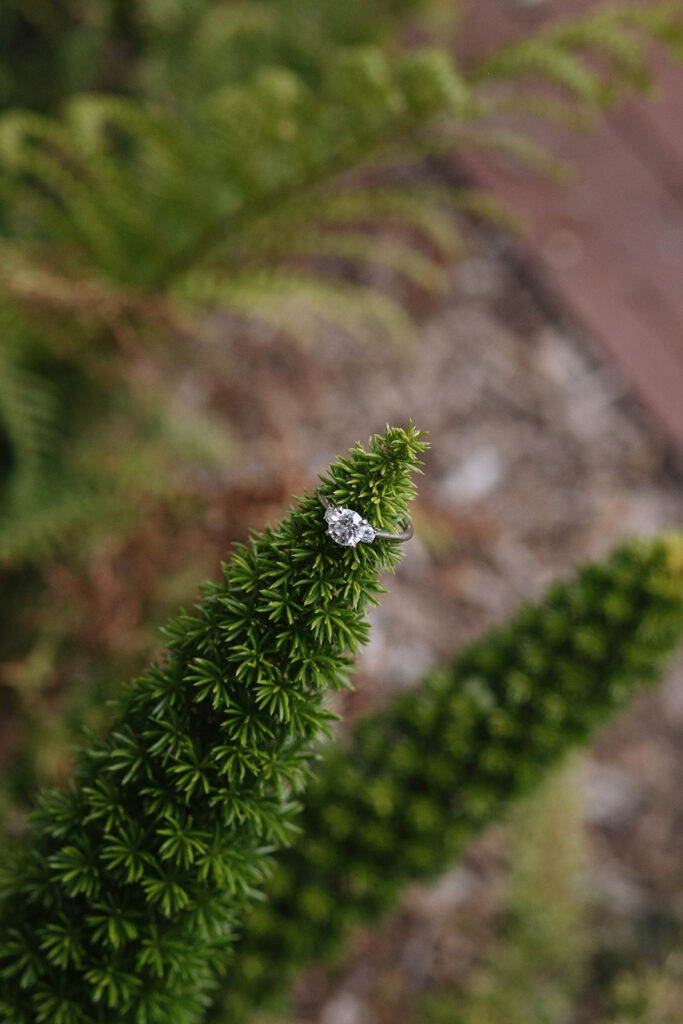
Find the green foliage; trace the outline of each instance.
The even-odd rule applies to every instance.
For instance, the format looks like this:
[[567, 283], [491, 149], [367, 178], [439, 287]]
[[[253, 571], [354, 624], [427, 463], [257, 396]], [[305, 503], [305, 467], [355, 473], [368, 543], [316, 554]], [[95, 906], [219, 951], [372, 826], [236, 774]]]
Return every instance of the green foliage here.
[[[601, 106], [612, 102], [626, 89], [649, 90], [653, 85], [648, 52], [652, 38], [665, 43], [677, 60], [683, 58], [683, 26], [680, 2], [649, 5], [634, 3], [600, 5], [580, 19], [572, 18], [554, 22], [534, 35], [505, 47], [476, 65], [468, 76], [472, 82], [500, 81], [529, 74], [538, 75], [591, 106]], [[599, 61], [585, 62], [585, 53], [592, 53]]]
[[166, 103], [190, 105], [198, 98], [229, 83], [247, 82], [264, 67], [286, 67], [312, 87], [318, 85], [330, 60], [335, 58], [340, 49], [370, 44], [384, 46], [394, 27], [412, 13], [429, 6], [428, 0], [378, 0], [370, 4], [362, 0], [353, 0], [340, 4], [334, 0], [259, 0], [220, 2], [208, 0], [185, 0], [181, 3], [156, 6], [141, 5], [137, 15], [146, 42], [137, 62], [134, 79], [138, 91]]
[[89, 87], [97, 77], [97, 68], [107, 42], [116, 31], [116, 8], [123, 8], [127, 0], [52, 0], [48, 4], [38, 0], [4, 0], [0, 10], [0, 108], [16, 105], [44, 108], [52, 107], [71, 91]]
[[587, 944], [584, 837], [576, 786], [576, 773], [572, 767], [551, 776], [533, 796], [514, 809], [509, 847], [510, 873], [505, 901], [502, 936], [487, 958], [487, 963], [461, 991], [438, 993], [424, 1000], [419, 1019], [426, 1024], [558, 1024], [568, 1024], [574, 1001], [584, 978]]
[[[223, 305], [301, 336], [318, 328], [321, 315], [368, 339], [383, 331], [405, 337], [409, 326], [398, 305], [379, 293], [331, 282], [305, 268], [306, 249], [329, 254], [333, 227], [345, 229], [338, 252], [360, 255], [359, 225], [378, 216], [369, 201], [350, 195], [326, 203], [315, 188], [346, 166], [353, 166], [430, 113], [422, 90], [433, 79], [427, 100], [434, 104], [459, 103], [457, 76], [445, 74], [439, 58], [408, 58], [393, 68], [377, 53], [364, 51], [340, 57], [330, 68], [322, 91], [316, 95], [287, 71], [267, 72], [251, 85], [220, 91], [208, 99], [194, 120], [112, 96], [73, 98], [62, 121], [27, 112], [8, 112], [0, 121], [0, 179], [7, 239], [0, 252], [4, 275], [4, 346], [28, 373], [63, 380], [48, 458], [31, 465], [36, 486], [29, 490], [14, 483], [27, 463], [20, 439], [32, 433], [32, 419], [17, 374], [6, 377], [0, 401], [8, 456], [0, 558], [14, 565], [41, 555], [100, 510], [112, 520], [150, 493], [164, 493], [164, 466], [179, 456], [172, 426], [178, 420], [171, 399], [150, 418], [150, 395], [125, 368], [132, 338], [136, 348], [151, 346], [150, 338], [162, 331], [178, 352], [188, 311]], [[416, 201], [413, 223], [438, 239], [441, 253], [456, 235], [437, 223], [438, 199]], [[391, 255], [403, 272], [425, 281], [435, 264], [397, 243]], [[309, 222], [282, 267], [283, 238], [292, 238], [309, 218], [311, 202], [318, 202], [319, 224]], [[409, 205], [405, 187], [392, 197], [394, 212]], [[112, 457], [103, 460], [96, 438], [103, 439]]]
[[610, 107], [632, 90], [652, 95], [656, 84], [652, 75], [650, 54], [653, 41], [663, 44], [672, 58], [679, 62], [683, 59], [683, 13], [679, 2], [651, 4], [602, 4], [580, 16], [557, 19], [529, 36], [506, 46], [476, 62], [464, 76], [479, 98], [478, 118], [491, 118], [494, 130], [487, 138], [487, 144], [528, 164], [537, 171], [562, 180], [567, 169], [557, 165], [548, 151], [527, 136], [527, 132], [501, 131], [495, 115], [522, 114], [571, 128], [586, 128], [594, 119], [597, 111]]
[[47, 382], [29, 371], [22, 364], [23, 337], [25, 326], [15, 311], [0, 306], [0, 331], [5, 339], [10, 339], [10, 343], [0, 348], [0, 419], [8, 445], [17, 464], [12, 483], [17, 491], [31, 491], [40, 473], [41, 464], [49, 448], [50, 436], [54, 423], [54, 397]]
[[249, 914], [227, 978], [224, 1019], [234, 1021], [252, 1008], [276, 1000], [296, 971], [312, 960], [336, 953], [353, 924], [375, 920], [395, 903], [406, 881], [433, 877], [454, 861], [469, 838], [502, 813], [507, 804], [539, 782], [550, 767], [625, 705], [640, 683], [655, 681], [668, 654], [683, 635], [683, 537], [675, 535], [624, 545], [605, 563], [584, 567], [575, 582], [553, 585], [540, 603], [523, 606], [510, 625], [493, 631], [459, 655], [451, 665], [432, 672], [415, 692], [399, 696], [385, 710], [358, 722], [346, 747], [327, 750], [317, 783], [308, 792], [302, 817], [303, 838], [281, 856], [267, 891], [268, 901]]
[[[45, 791], [34, 819], [29, 849], [6, 867], [0, 911], [0, 1019], [16, 1024], [188, 1023], [200, 1019], [209, 1003], [241, 910], [258, 892], [269, 872], [271, 851], [292, 840], [298, 795], [307, 779], [312, 745], [330, 726], [325, 691], [346, 686], [353, 651], [368, 638], [364, 609], [378, 600], [380, 570], [396, 565], [401, 550], [389, 541], [342, 550], [325, 535], [321, 505], [315, 496], [306, 496], [275, 529], [267, 529], [235, 552], [218, 581], [206, 583], [193, 614], [183, 614], [165, 627], [166, 653], [117, 700], [114, 724], [103, 740], [91, 739], [80, 752], [75, 780], [69, 791]], [[404, 516], [424, 443], [414, 428], [389, 430], [335, 463], [321, 485], [332, 499], [362, 510], [385, 528]]]
[[189, 467], [224, 465], [231, 451], [224, 426], [214, 416], [193, 409], [179, 399], [177, 382], [170, 372], [147, 381], [141, 372], [136, 382], [135, 358], [128, 359], [129, 384], [123, 366], [124, 358], [105, 335], [100, 335], [101, 347], [90, 351], [81, 346], [88, 332], [76, 319], [67, 344], [61, 334], [40, 336], [46, 320], [9, 303], [0, 303], [0, 563], [2, 567], [39, 563], [79, 530], [91, 538], [103, 530], [113, 532], [129, 529], [141, 512], [157, 500], [181, 494]]
[[[440, 49], [390, 57], [373, 43], [417, 0], [390, 0], [377, 4], [266, 0], [253, 4], [194, 2], [139, 5], [118, 0], [102, 18], [140, 50], [128, 95], [71, 95], [60, 118], [13, 108], [0, 117], [0, 190], [2, 338], [13, 366], [0, 395], [1, 447], [8, 450], [0, 476], [7, 480], [0, 557], [12, 565], [47, 552], [86, 521], [115, 520], [121, 507], [141, 504], [155, 473], [137, 472], [137, 489], [118, 485], [134, 446], [124, 440], [105, 480], [87, 477], [87, 438], [116, 436], [121, 402], [134, 413], [136, 436], [160, 462], [177, 458], [177, 449], [163, 444], [175, 419], [172, 401], [165, 405], [156, 436], [145, 415], [149, 394], [140, 393], [122, 358], [113, 359], [102, 399], [96, 353], [150, 347], [160, 335], [176, 355], [193, 316], [216, 306], [307, 340], [316, 338], [323, 320], [369, 341], [383, 334], [405, 341], [413, 326], [397, 297], [348, 279], [348, 270], [377, 262], [414, 290], [437, 292], [445, 283], [444, 266], [463, 249], [455, 212], [511, 223], [489, 197], [426, 180], [417, 186], [395, 174], [396, 162], [438, 149], [494, 148], [542, 172], [559, 173], [551, 155], [527, 136], [501, 127], [498, 114], [515, 107], [566, 121], [602, 107], [625, 87], [645, 87], [650, 41], [663, 41], [675, 56], [681, 49], [681, 17], [674, 4], [601, 9], [507, 48], [464, 72]], [[57, 389], [45, 459], [31, 463], [31, 488], [24, 487], [26, 461], [21, 440], [33, 431], [32, 404], [22, 402], [27, 374], [51, 381], [67, 372], [69, 400]], [[560, 88], [560, 96], [538, 89], [538, 76]], [[113, 376], [120, 386], [115, 410], [111, 406]], [[82, 459], [67, 457], [79, 439]], [[174, 479], [155, 491], [173, 493]], [[47, 506], [39, 496], [55, 494]]]
[[241, 244], [242, 234], [271, 207], [279, 207], [286, 198], [382, 151], [435, 112], [462, 113], [467, 97], [454, 70], [436, 53], [404, 58], [393, 66], [377, 51], [363, 49], [340, 54], [329, 67], [316, 94], [288, 70], [268, 69], [248, 85], [216, 90], [204, 99], [192, 120], [122, 98], [82, 96], [70, 100], [62, 121], [26, 112], [7, 112], [0, 121], [1, 183], [12, 204], [5, 227], [10, 236], [21, 234], [25, 246], [57, 245], [69, 253], [67, 269], [84, 275], [93, 266], [109, 281], [140, 288], [167, 288], [198, 264], [220, 260]]
[[[80, 86], [110, 87], [101, 71], [113, 44], [125, 43], [112, 66], [131, 95], [72, 96], [59, 117], [12, 109], [0, 117], [0, 502], [0, 561], [10, 565], [43, 558], [68, 536], [127, 514], [147, 497], [177, 491], [177, 454], [215, 451], [216, 428], [197, 417], [179, 439], [173, 394], [154, 400], [131, 371], [131, 350], [153, 352], [159, 337], [176, 357], [193, 315], [218, 306], [312, 339], [323, 319], [364, 338], [409, 336], [411, 322], [395, 299], [343, 279], [350, 264], [380, 262], [417, 288], [436, 291], [462, 240], [451, 211], [500, 216], [486, 198], [468, 189], [416, 186], [396, 175], [392, 161], [444, 148], [494, 147], [543, 170], [553, 163], [537, 144], [499, 128], [498, 114], [514, 108], [566, 120], [609, 103], [624, 86], [648, 87], [647, 52], [652, 37], [680, 51], [680, 18], [676, 5], [611, 8], [544, 32], [463, 72], [440, 50], [391, 59], [375, 45], [392, 19], [417, 6], [414, 0], [370, 4], [273, 0], [246, 4], [167, 0], [150, 5], [121, 0], [49, 5], [11, 0], [0, 13], [0, 25], [17, 44], [0, 74], [0, 104], [23, 99], [20, 74], [36, 79], [27, 103], [45, 107]], [[290, 566], [281, 546], [317, 507], [312, 498], [281, 532], [268, 533], [234, 560], [223, 583], [207, 589], [198, 620], [185, 618], [169, 637], [169, 658], [136, 683], [119, 707], [117, 733], [83, 754], [73, 792], [46, 797], [33, 858], [24, 862], [25, 889], [7, 902], [9, 934], [6, 1014], [17, 1021], [133, 1020], [198, 1019], [223, 959], [234, 914], [263, 876], [252, 851], [284, 841], [290, 802], [287, 789], [301, 781], [300, 749], [327, 719], [318, 690], [325, 674], [341, 686], [337, 663], [362, 635], [357, 614], [375, 586], [361, 581], [397, 552], [344, 554], [352, 568], [334, 586], [307, 578], [312, 605], [301, 604], [295, 592], [307, 565]], [[404, 877], [435, 871], [418, 832], [431, 837], [444, 816], [430, 786], [457, 784], [473, 767], [451, 733], [457, 755], [452, 769], [438, 762], [414, 792], [395, 873], [377, 881], [367, 850], [350, 848], [348, 896], [329, 937], [387, 905]], [[499, 805], [508, 725], [486, 682], [469, 679], [459, 698], [475, 729], [501, 729], [501, 749], [487, 745], [482, 774], [446, 831], [445, 857]], [[223, 640], [205, 653], [199, 627], [238, 621], [241, 608], [220, 603], [242, 587], [255, 586], [256, 563], [275, 574], [249, 607], [273, 633], [265, 646], [256, 645], [246, 618], [229, 656]], [[384, 494], [354, 475], [358, 452], [333, 481], [340, 499], [349, 494], [379, 522], [399, 516], [407, 493]], [[377, 766], [376, 808], [389, 808], [363, 840], [374, 855], [391, 834], [395, 779]], [[300, 907], [316, 923], [336, 903], [314, 857]], [[394, 751], [358, 731], [359, 766], [375, 743], [403, 786], [411, 738]], [[604, 667], [590, 625], [583, 624], [571, 652]], [[342, 779], [331, 756], [325, 771], [351, 807], [360, 783], [357, 771]], [[26, 58], [39, 38], [52, 91], [49, 98]], [[543, 694], [553, 744], [565, 708]], [[308, 932], [297, 925], [284, 946], [297, 963]], [[525, 707], [525, 668], [511, 676], [510, 693]], [[233, 787], [217, 821], [212, 800], [227, 779]], [[294, 630], [289, 615], [313, 629], [314, 651]], [[343, 801], [329, 833], [346, 842]], [[155, 720], [141, 742], [131, 727], [143, 726], [155, 701]], [[385, 448], [373, 452], [373, 471], [392, 464]], [[296, 679], [283, 666], [282, 651], [298, 659]], [[589, 700], [577, 735], [598, 710]], [[560, 92], [538, 94], [538, 75]], [[81, 1012], [86, 989], [94, 999], [89, 1018]], [[87, 914], [87, 937], [74, 923]], [[513, 774], [507, 795], [525, 781]], [[334, 648], [334, 629], [349, 634]], [[402, 729], [401, 709], [388, 731]], [[235, 666], [229, 687], [221, 669]], [[247, 955], [244, 978], [256, 977]], [[192, 693], [180, 685], [192, 671]], [[543, 729], [532, 721], [534, 746]]]
[[609, 1010], [601, 1018], [601, 1024], [679, 1024], [683, 1004], [683, 946], [680, 935], [677, 944], [659, 965], [639, 965], [629, 970], [623, 970], [615, 980], [609, 1001]]
[[127, 0], [4, 0], [0, 14], [0, 107], [19, 106], [52, 111], [70, 94], [93, 88], [167, 98], [180, 92], [193, 97], [217, 85], [244, 80], [265, 65], [287, 66], [313, 81], [336, 48], [381, 41], [397, 20], [426, 5], [425, 0], [378, 0], [372, 5], [356, 0], [340, 5], [329, 0], [263, 0], [246, 3], [235, 0], [163, 0], [153, 3]]
[[[369, 47], [334, 51], [325, 62], [313, 91], [293, 69], [263, 65], [245, 85], [232, 85], [224, 70], [221, 81], [202, 91], [188, 113], [181, 93], [165, 109], [115, 97], [82, 96], [71, 100], [61, 121], [17, 111], [6, 114], [0, 123], [0, 150], [3, 190], [16, 213], [7, 212], [6, 230], [35, 246], [50, 243], [67, 249], [69, 270], [82, 273], [93, 267], [108, 279], [130, 286], [166, 290], [199, 264], [223, 267], [225, 258], [238, 257], [227, 278], [249, 274], [250, 247], [243, 239], [260, 219], [334, 175], [391, 151], [419, 151], [431, 118], [437, 114], [478, 121], [490, 113], [486, 103], [487, 86], [534, 73], [561, 84], [568, 97], [595, 107], [604, 105], [606, 82], [640, 84], [647, 65], [645, 45], [652, 35], [680, 46], [681, 22], [669, 6], [650, 9], [607, 10], [504, 49], [469, 71], [468, 80], [481, 88], [467, 88], [449, 58], [441, 51], [424, 51], [392, 61]], [[593, 71], [588, 56], [627, 49], [631, 39], [638, 56], [627, 65], [619, 61], [607, 72]], [[575, 67], [575, 74], [557, 75], [558, 51]], [[315, 201], [310, 195], [306, 213], [309, 218]]]

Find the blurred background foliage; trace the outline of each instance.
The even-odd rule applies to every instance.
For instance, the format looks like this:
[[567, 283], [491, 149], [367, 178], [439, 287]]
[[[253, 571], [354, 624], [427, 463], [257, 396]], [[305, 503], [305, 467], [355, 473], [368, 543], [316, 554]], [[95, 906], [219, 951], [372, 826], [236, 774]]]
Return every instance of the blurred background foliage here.
[[567, 1024], [586, 980], [590, 935], [588, 925], [589, 900], [586, 888], [586, 839], [577, 790], [576, 765], [572, 763], [550, 777], [538, 792], [515, 808], [508, 826], [509, 871], [498, 945], [489, 950], [464, 991], [432, 993], [424, 999], [418, 1015], [429, 1024], [489, 1024], [495, 1020], [503, 1024]]
[[[77, 529], [120, 518], [122, 508], [177, 493], [188, 465], [225, 459], [225, 429], [214, 416], [180, 401], [182, 367], [196, 362], [196, 314], [214, 308], [259, 321], [298, 340], [315, 338], [322, 321], [369, 341], [380, 335], [406, 341], [413, 325], [399, 297], [380, 287], [368, 287], [349, 272], [355, 264], [379, 264], [414, 288], [434, 294], [443, 286], [444, 268], [463, 248], [458, 216], [471, 215], [509, 224], [510, 218], [489, 198], [443, 172], [412, 181], [405, 162], [441, 152], [492, 147], [551, 175], [561, 173], [551, 155], [525, 134], [502, 129], [495, 118], [512, 105], [531, 109], [536, 116], [575, 121], [612, 102], [627, 87], [647, 87], [649, 46], [654, 38], [680, 50], [680, 22], [672, 6], [603, 8], [510, 46], [469, 69], [460, 69], [445, 51], [421, 48], [395, 56], [369, 43], [394, 8], [341, 17], [332, 6], [265, 4], [163, 7], [143, 30], [131, 9], [111, 11], [111, 27], [138, 25], [141, 42], [127, 77], [128, 94], [80, 93], [64, 97], [57, 116], [16, 108], [6, 110], [0, 121], [0, 186], [4, 199], [0, 253], [4, 373], [0, 397], [3, 461], [0, 559], [9, 566], [34, 561]], [[539, 93], [539, 75], [554, 87]]]
[[357, 0], [341, 5], [325, 0], [315, 4], [309, 0], [258, 0], [254, 2], [207, 0], [67, 0], [6, 0], [0, 17], [3, 63], [0, 98], [1, 106], [19, 106], [42, 110], [56, 110], [63, 99], [75, 92], [97, 90], [170, 97], [176, 103], [180, 93], [203, 94], [209, 88], [247, 79], [262, 66], [287, 66], [310, 82], [318, 78], [328, 59], [339, 47], [387, 41], [387, 35], [396, 22], [428, 4], [423, 0], [381, 0], [370, 5]]
[[[680, 642], [683, 626], [682, 535], [673, 533], [651, 542], [625, 544], [605, 562], [585, 566], [572, 583], [552, 585], [537, 604], [523, 604], [505, 627], [492, 630], [373, 715], [362, 716], [346, 739], [324, 749], [317, 775], [303, 799], [300, 837], [280, 855], [264, 901], [244, 914], [241, 937], [232, 955], [219, 1021], [247, 1019], [255, 1007], [278, 1006], [295, 977], [310, 961], [334, 959], [357, 924], [376, 925], [411, 881], [435, 879], [462, 856], [468, 842], [531, 793], [575, 747], [583, 747], [597, 726], [611, 720], [647, 682], [657, 684], [668, 654]], [[584, 994], [595, 952], [584, 941], [588, 920], [588, 889], [582, 844], [579, 777], [574, 771], [519, 811], [516, 837], [501, 846], [510, 869], [508, 907], [499, 911], [502, 942], [476, 976], [469, 1004], [458, 994], [458, 1022], [568, 1022]], [[454, 1006], [447, 994], [428, 1005], [443, 1020]]]
[[[0, 11], [0, 610], [0, 706], [9, 724], [0, 811], [12, 830], [40, 782], [64, 781], [70, 769], [69, 741], [78, 727], [102, 725], [111, 688], [136, 669], [155, 643], [155, 627], [213, 565], [216, 547], [247, 532], [248, 517], [222, 524], [212, 535], [191, 529], [198, 514], [226, 498], [230, 465], [240, 458], [227, 415], [211, 385], [215, 367], [198, 338], [208, 312], [236, 325], [252, 319], [298, 342], [314, 343], [324, 326], [343, 338], [410, 340], [415, 326], [410, 307], [444, 289], [447, 268], [464, 250], [463, 223], [474, 217], [514, 231], [514, 218], [463, 178], [446, 155], [488, 148], [561, 180], [566, 170], [524, 131], [512, 133], [499, 119], [510, 111], [579, 128], [631, 88], [648, 91], [652, 40], [680, 57], [683, 39], [678, 3], [601, 7], [467, 65], [457, 60], [459, 6], [422, 0], [217, 2], [209, 0], [6, 0]], [[451, 1016], [448, 993], [423, 1008], [426, 1018], [476, 1024], [504, 1003], [532, 962], [540, 967], [529, 991], [549, 985], [547, 1021], [560, 1020], [584, 964], [581, 899], [569, 874], [565, 882], [567, 961], [558, 972], [553, 943], [531, 950], [532, 937], [549, 922], [526, 920], [523, 877], [512, 883], [507, 943]], [[650, 1022], [644, 1009], [680, 990], [680, 964], [674, 955], [663, 964], [614, 978], [614, 1020]], [[107, 574], [112, 558], [134, 561], [139, 570], [125, 594]], [[539, 850], [553, 814], [540, 810]], [[380, 287], [362, 268], [384, 268]]]
[[[509, 870], [498, 937], [461, 989], [432, 992], [417, 1005], [414, 1020], [434, 1024], [521, 1024], [564, 1024], [575, 1020], [598, 1021], [602, 1024], [672, 1024], [679, 1020], [683, 1003], [682, 938], [673, 931], [658, 937], [654, 929], [615, 957], [614, 941], [599, 925], [600, 914], [589, 886], [587, 837], [584, 817], [578, 796], [580, 767], [576, 759], [549, 777], [538, 792], [515, 807], [505, 827], [508, 832]], [[612, 964], [596, 984], [596, 966], [608, 959]]]

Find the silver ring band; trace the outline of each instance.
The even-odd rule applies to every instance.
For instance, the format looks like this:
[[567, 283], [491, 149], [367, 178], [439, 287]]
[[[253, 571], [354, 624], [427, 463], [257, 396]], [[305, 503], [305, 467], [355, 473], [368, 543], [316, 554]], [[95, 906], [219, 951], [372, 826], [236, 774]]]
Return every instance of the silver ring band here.
[[326, 532], [336, 543], [342, 546], [356, 547], [358, 543], [371, 543], [378, 538], [398, 542], [404, 542], [410, 539], [414, 532], [412, 524], [406, 520], [406, 526], [402, 532], [394, 533], [377, 529], [352, 509], [334, 505], [326, 496], [316, 490], [316, 496], [325, 510], [324, 517], [328, 525]]

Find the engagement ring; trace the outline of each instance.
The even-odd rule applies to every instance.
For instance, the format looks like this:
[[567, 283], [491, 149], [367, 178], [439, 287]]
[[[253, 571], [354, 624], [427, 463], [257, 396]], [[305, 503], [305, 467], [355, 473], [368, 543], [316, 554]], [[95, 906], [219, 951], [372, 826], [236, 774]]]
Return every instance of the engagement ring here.
[[334, 505], [328, 498], [316, 491], [319, 500], [325, 509], [324, 517], [328, 525], [326, 532], [338, 545], [355, 547], [359, 543], [371, 543], [377, 538], [399, 542], [408, 541], [413, 535], [413, 526], [408, 521], [404, 530], [399, 533], [392, 533], [377, 529], [358, 513], [351, 509]]

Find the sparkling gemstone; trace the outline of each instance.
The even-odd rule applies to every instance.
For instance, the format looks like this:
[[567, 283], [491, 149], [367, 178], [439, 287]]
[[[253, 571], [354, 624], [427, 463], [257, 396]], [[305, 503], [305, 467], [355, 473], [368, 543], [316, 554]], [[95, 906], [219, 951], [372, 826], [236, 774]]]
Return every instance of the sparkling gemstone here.
[[369, 543], [374, 540], [375, 532], [372, 526], [356, 512], [348, 508], [332, 507], [325, 510], [324, 517], [328, 524], [327, 534], [339, 545], [355, 547], [359, 542]]

